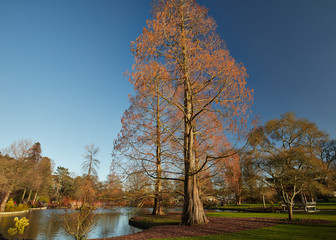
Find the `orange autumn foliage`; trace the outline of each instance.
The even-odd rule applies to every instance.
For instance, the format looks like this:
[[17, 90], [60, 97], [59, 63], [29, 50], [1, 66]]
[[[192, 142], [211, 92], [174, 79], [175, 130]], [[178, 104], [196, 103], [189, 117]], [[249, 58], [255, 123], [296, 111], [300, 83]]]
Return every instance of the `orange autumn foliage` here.
[[[149, 158], [155, 158], [153, 146], [158, 143], [153, 136], [158, 136], [154, 126], [160, 126], [160, 143], [164, 143], [166, 157], [161, 160], [166, 163], [164, 171], [170, 174], [167, 178], [173, 175], [175, 179], [184, 180], [184, 205], [181, 223], [185, 225], [201, 224], [207, 222], [199, 196], [198, 182], [197, 177], [201, 171], [208, 171], [212, 169], [220, 162], [232, 155], [233, 142], [242, 138], [246, 134], [247, 122], [253, 100], [252, 89], [247, 88], [246, 83], [247, 74], [244, 66], [236, 61], [231, 55], [225, 44], [216, 32], [216, 23], [207, 13], [206, 9], [198, 4], [193, 0], [159, 0], [154, 3], [153, 10], [153, 18], [147, 22], [142, 34], [130, 45], [135, 61], [131, 71], [127, 75], [135, 90], [136, 96], [131, 98], [133, 110], [127, 111], [123, 119], [123, 128], [121, 136], [136, 137], [133, 141], [137, 143], [129, 150], [138, 158], [144, 158], [143, 153]], [[145, 109], [155, 109], [155, 102], [162, 104], [160, 115], [165, 117], [156, 118]], [[153, 169], [147, 173], [154, 172], [153, 167], [142, 164], [143, 167]], [[143, 129], [140, 134], [139, 129]]]

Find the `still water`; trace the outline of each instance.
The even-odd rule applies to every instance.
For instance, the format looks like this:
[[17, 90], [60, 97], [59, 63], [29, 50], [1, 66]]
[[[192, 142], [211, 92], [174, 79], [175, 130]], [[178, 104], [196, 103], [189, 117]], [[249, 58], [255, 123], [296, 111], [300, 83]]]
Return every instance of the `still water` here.
[[[133, 213], [130, 208], [121, 208], [117, 209], [97, 209], [98, 213], [97, 222], [92, 231], [89, 233], [88, 238], [100, 238], [118, 236], [135, 233], [141, 231], [140, 229], [133, 227], [128, 224], [128, 218], [135, 214]], [[60, 210], [56, 209], [49, 209], [45, 210], [40, 210], [30, 211], [29, 213], [17, 215], [20, 217], [26, 217], [29, 221], [29, 226], [25, 227], [25, 232], [23, 238], [38, 240], [72, 240], [72, 238], [68, 236], [58, 227], [54, 225], [50, 219], [50, 215]], [[0, 232], [5, 238], [9, 238], [7, 231], [9, 228], [14, 226], [14, 216], [0, 216]], [[142, 209], [142, 212], [150, 212], [150, 209]]]

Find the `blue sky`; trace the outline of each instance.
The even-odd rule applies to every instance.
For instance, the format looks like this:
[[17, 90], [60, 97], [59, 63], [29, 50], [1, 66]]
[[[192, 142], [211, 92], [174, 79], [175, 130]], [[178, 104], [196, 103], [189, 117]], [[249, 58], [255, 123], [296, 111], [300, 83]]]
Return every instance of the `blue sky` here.
[[[101, 161], [99, 176], [104, 181], [109, 171], [113, 141], [120, 129], [120, 119], [124, 111], [128, 106], [128, 94], [132, 93], [132, 87], [122, 75], [126, 70], [131, 69], [133, 59], [129, 49], [131, 40], [135, 40], [150, 17], [151, 0], [97, 1], [91, 0], [19, 1], [1, 0], [0, 6], [0, 149], [8, 146], [14, 141], [25, 137], [41, 143], [43, 155], [52, 158], [57, 166], [64, 166], [76, 174], [80, 174], [85, 145], [94, 143], [102, 149], [98, 156]], [[245, 1], [199, 0], [198, 2], [209, 8], [209, 13], [218, 23], [218, 31], [234, 57], [245, 65], [249, 74], [248, 85], [255, 90], [255, 102], [252, 113], [260, 115], [263, 122], [278, 117], [283, 113], [293, 111], [300, 117], [308, 118], [330, 134], [331, 138], [336, 138], [335, 120], [336, 116], [335, 98], [336, 80], [336, 0], [290, 0], [286, 1], [266, 0]]]

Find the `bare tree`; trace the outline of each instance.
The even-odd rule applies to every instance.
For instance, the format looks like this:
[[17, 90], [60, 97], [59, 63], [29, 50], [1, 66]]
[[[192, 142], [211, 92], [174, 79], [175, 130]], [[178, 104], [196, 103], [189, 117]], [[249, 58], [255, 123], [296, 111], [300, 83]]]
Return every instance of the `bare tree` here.
[[82, 240], [87, 239], [88, 234], [92, 229], [96, 222], [96, 219], [92, 210], [87, 208], [86, 209], [74, 210], [63, 210], [62, 213], [54, 213], [51, 217], [52, 222], [56, 225], [64, 230], [66, 234], [73, 237], [77, 240]]
[[85, 146], [86, 153], [84, 156], [85, 160], [82, 165], [82, 169], [87, 171], [87, 173], [84, 178], [84, 180], [85, 184], [81, 186], [82, 188], [83, 195], [82, 196], [82, 207], [86, 207], [91, 208], [93, 203], [92, 202], [93, 199], [92, 196], [94, 192], [94, 188], [93, 177], [97, 177], [97, 170], [96, 170], [99, 166], [100, 162], [96, 157], [99, 151], [99, 147], [96, 147], [93, 143], [90, 145]]
[[96, 170], [99, 166], [100, 162], [97, 158], [96, 160], [96, 155], [97, 155], [99, 151], [99, 147], [96, 147], [93, 143], [90, 145], [85, 146], [86, 153], [83, 157], [87, 160], [82, 163], [82, 169], [85, 171], [87, 171], [87, 176], [89, 177], [93, 175], [94, 176], [98, 175], [97, 174], [97, 170]]
[[85, 146], [86, 152], [84, 156], [85, 160], [82, 165], [83, 170], [87, 172], [84, 177], [80, 182], [78, 191], [78, 198], [83, 202], [80, 208], [76, 210], [65, 210], [61, 213], [57, 213], [51, 216], [52, 221], [61, 228], [69, 235], [73, 237], [77, 240], [87, 239], [88, 234], [92, 229], [96, 221], [96, 218], [93, 211], [94, 207], [94, 203], [93, 201], [95, 197], [94, 183], [93, 181], [97, 174], [96, 168], [98, 168], [100, 161], [96, 157], [100, 149], [93, 144]]

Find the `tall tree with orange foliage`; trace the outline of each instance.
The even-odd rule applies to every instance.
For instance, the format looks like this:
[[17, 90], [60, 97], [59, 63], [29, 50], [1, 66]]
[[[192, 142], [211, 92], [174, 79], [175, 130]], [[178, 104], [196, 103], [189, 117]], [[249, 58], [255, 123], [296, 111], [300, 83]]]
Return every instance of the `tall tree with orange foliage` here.
[[182, 147], [184, 167], [184, 204], [181, 224], [186, 225], [202, 224], [208, 222], [203, 210], [203, 206], [200, 200], [197, 176], [199, 172], [209, 166], [210, 160], [213, 164], [227, 156], [229, 149], [217, 145], [213, 151], [206, 151], [201, 154], [197, 144], [199, 138], [206, 142], [207, 147], [218, 143], [209, 133], [202, 131], [203, 127], [196, 124], [208, 122], [215, 124], [217, 129], [216, 137], [236, 136], [241, 134], [246, 125], [250, 106], [253, 98], [252, 91], [246, 87], [246, 71], [242, 64], [237, 63], [230, 54], [225, 45], [216, 32], [216, 22], [207, 15], [207, 10], [192, 0], [157, 0], [153, 6], [153, 19], [147, 21], [147, 26], [131, 47], [135, 60], [131, 77], [135, 85], [144, 86], [147, 79], [141, 77], [147, 72], [156, 72], [156, 78], [160, 80], [166, 91], [155, 92], [173, 109], [177, 112], [176, 117], [181, 116], [184, 124], [180, 130], [181, 136], [176, 136], [177, 131], [173, 133], [175, 142]]
[[[153, 215], [160, 215], [164, 214], [163, 208], [162, 189], [162, 182], [163, 174], [162, 165], [167, 153], [166, 143], [169, 135], [166, 129], [167, 123], [171, 121], [167, 120], [171, 114], [167, 104], [158, 93], [165, 90], [161, 80], [156, 76], [161, 75], [160, 68], [152, 68], [147, 69], [142, 72], [135, 72], [130, 75], [130, 80], [134, 87], [136, 95], [130, 97], [131, 106], [125, 112], [122, 119], [122, 129], [114, 143], [114, 149], [113, 154], [115, 159], [121, 155], [129, 161], [129, 167], [124, 165], [123, 167], [129, 177], [138, 172], [144, 170], [149, 176], [155, 180], [154, 187], [154, 202]], [[135, 78], [139, 81], [134, 81]]]

